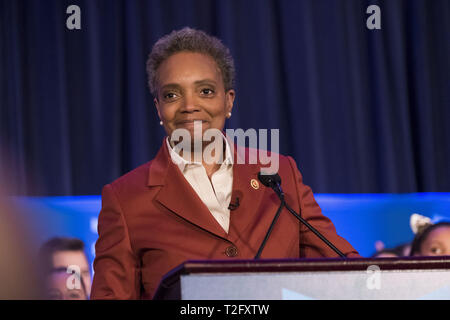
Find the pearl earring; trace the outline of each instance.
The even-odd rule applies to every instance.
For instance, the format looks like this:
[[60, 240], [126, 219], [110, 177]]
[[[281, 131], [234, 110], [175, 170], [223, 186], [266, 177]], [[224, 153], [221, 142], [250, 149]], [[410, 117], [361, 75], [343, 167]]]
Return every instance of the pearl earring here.
[[163, 125], [163, 121], [160, 121], [159, 123], [162, 127]]
[[228, 113], [228, 118], [232, 117], [231, 116], [231, 112]]

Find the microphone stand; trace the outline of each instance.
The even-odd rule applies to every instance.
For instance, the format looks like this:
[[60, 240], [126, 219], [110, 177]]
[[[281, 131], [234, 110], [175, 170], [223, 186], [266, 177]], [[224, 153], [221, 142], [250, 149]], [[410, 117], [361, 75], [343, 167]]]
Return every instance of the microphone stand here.
[[342, 258], [343, 258], [347, 257], [327, 239], [319, 232], [306, 221], [291, 208], [287, 205], [287, 204], [283, 199], [284, 205], [288, 210], [291, 213], [300, 221], [306, 226], [318, 237]]
[[283, 206], [302, 223], [334, 251], [341, 257], [343, 258], [347, 257], [318, 231], [297, 213], [293, 209], [289, 207], [285, 201], [284, 194], [282, 190], [279, 182], [273, 181], [269, 186], [273, 189], [280, 199], [281, 203], [276, 214], [262, 243], [254, 259], [259, 259], [262, 251], [279, 216], [283, 207]]
[[270, 226], [262, 243], [254, 259], [259, 259], [259, 258], [266, 243], [278, 218], [282, 210], [283, 206], [285, 206], [285, 204], [284, 197], [282, 197], [280, 206], [279, 207]]

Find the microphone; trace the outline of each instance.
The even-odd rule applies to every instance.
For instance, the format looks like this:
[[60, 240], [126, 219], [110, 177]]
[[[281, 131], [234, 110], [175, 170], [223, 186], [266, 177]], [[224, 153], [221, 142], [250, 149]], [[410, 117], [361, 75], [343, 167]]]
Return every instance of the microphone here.
[[279, 175], [277, 174], [268, 175], [264, 175], [259, 172], [258, 174], [258, 178], [262, 184], [273, 189], [276, 192], [279, 197], [283, 197], [284, 199], [284, 194], [281, 188], [281, 179]]
[[235, 210], [239, 207], [240, 203], [239, 200], [240, 200], [238, 196], [237, 195], [235, 202], [236, 203], [231, 203], [231, 201], [228, 207], [229, 210], [231, 211]]
[[292, 214], [318, 237], [329, 247], [334, 251], [341, 257], [347, 257], [338, 249], [327, 239], [317, 230], [312, 226], [291, 208], [288, 205], [285, 201], [283, 192], [281, 188], [281, 178], [278, 173], [270, 175], [264, 175], [259, 172], [258, 174], [258, 178], [262, 184], [273, 189], [280, 199], [281, 203], [279, 208], [259, 249], [254, 259], [258, 259], [264, 247], [277, 220], [283, 206]]

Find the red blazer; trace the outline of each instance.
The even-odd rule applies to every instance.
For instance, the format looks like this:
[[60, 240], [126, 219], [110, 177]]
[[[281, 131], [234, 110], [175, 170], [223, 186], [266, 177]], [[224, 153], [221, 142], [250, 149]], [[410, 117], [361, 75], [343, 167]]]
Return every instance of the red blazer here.
[[[186, 180], [179, 169], [171, 160], [165, 141], [153, 160], [137, 168], [104, 187], [102, 193], [102, 207], [98, 222], [99, 237], [96, 244], [96, 256], [94, 262], [94, 276], [91, 295], [92, 299], [129, 299], [152, 298], [163, 275], [186, 260], [201, 259], [253, 259], [257, 252], [281, 202], [273, 190], [258, 183], [252, 185], [252, 179], [258, 180], [259, 164], [233, 164], [232, 202], [239, 196], [239, 208], [230, 212], [230, 226], [228, 234], [223, 230]], [[338, 236], [332, 222], [322, 214], [310, 188], [302, 183], [302, 177], [293, 159], [280, 155], [279, 172], [287, 203], [305, 219], [317, 229], [347, 256], [358, 257], [356, 250], [344, 239]], [[298, 258], [337, 257], [336, 253], [329, 248], [285, 209], [283, 209], [260, 258]]]

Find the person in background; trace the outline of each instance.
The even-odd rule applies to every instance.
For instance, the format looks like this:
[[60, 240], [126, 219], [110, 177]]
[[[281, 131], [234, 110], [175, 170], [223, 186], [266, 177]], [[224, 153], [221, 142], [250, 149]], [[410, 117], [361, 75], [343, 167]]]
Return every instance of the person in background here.
[[45, 280], [46, 284], [47, 293], [45, 298], [52, 300], [88, 300], [87, 291], [85, 285], [85, 281], [80, 281], [80, 286], [68, 285], [68, 282], [70, 275], [67, 273], [66, 268], [59, 268], [51, 271], [47, 276]]
[[[41, 300], [45, 295], [43, 288], [45, 283], [42, 281], [40, 271], [36, 266], [35, 253], [37, 249], [34, 245], [35, 236], [33, 226], [25, 219], [25, 215], [21, 209], [16, 206], [8, 199], [3, 197], [0, 190], [0, 300]], [[0, 180], [0, 188], [1, 190], [1, 178]]]
[[[82, 240], [76, 238], [54, 237], [43, 244], [40, 250], [39, 254], [43, 269], [46, 274], [47, 297], [50, 299], [66, 299], [71, 300], [88, 299], [90, 294], [91, 282], [90, 267], [84, 251], [85, 246]], [[79, 276], [73, 273], [79, 271]], [[76, 283], [79, 279], [79, 285]]]
[[439, 256], [450, 255], [450, 221], [443, 221], [436, 223], [430, 223], [426, 225], [419, 229], [412, 243], [410, 255], [413, 256]]
[[16, 190], [13, 168], [5, 164], [14, 162], [6, 158], [12, 153], [0, 144], [0, 300], [41, 300], [45, 293], [43, 289], [44, 284], [36, 262], [36, 248], [37, 231], [34, 223], [30, 219], [24, 208], [20, 207], [10, 196], [11, 190]]
[[450, 255], [450, 230], [448, 226], [450, 222], [446, 221], [441, 217], [436, 217], [432, 218], [414, 212], [410, 217], [410, 227], [415, 236], [412, 241], [399, 245], [393, 248], [385, 248], [383, 241], [377, 241], [375, 244], [376, 251], [370, 258], [391, 257], [420, 256], [446, 255]]
[[372, 258], [376, 258], [395, 257], [402, 257], [409, 256], [410, 248], [410, 243], [405, 243], [392, 248], [384, 248], [384, 244], [382, 244], [380, 240], [376, 243], [379, 245], [381, 243], [382, 247], [378, 246], [378, 247], [376, 245], [377, 251], [370, 257]]

